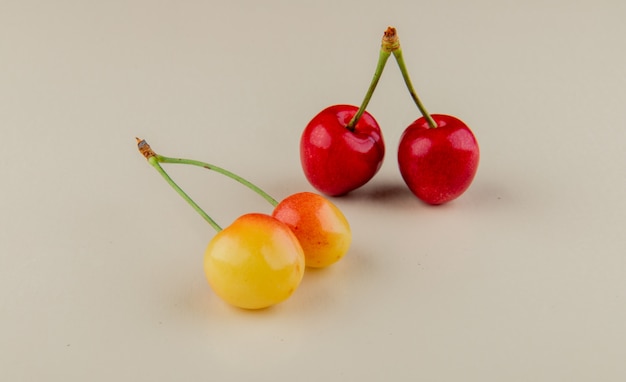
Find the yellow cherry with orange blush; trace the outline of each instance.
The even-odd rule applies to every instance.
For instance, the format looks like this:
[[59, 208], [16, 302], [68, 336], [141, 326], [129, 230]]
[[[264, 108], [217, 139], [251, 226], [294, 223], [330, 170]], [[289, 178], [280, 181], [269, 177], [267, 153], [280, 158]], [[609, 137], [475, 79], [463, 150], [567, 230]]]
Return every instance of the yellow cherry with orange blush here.
[[235, 220], [231, 225], [221, 231], [210, 241], [205, 253], [204, 268], [207, 279], [215, 293], [230, 304], [243, 308], [250, 309], [264, 308], [282, 302], [292, 295], [302, 280], [305, 267], [304, 254], [299, 242], [289, 227], [269, 215], [253, 213], [243, 215]]
[[347, 252], [350, 246], [352, 238], [351, 230], [348, 221], [338, 207], [322, 196], [311, 192], [301, 192], [289, 196], [280, 202], [273, 211], [272, 216], [289, 226], [300, 242], [305, 254], [307, 266], [317, 268], [326, 267], [333, 264], [342, 258]]

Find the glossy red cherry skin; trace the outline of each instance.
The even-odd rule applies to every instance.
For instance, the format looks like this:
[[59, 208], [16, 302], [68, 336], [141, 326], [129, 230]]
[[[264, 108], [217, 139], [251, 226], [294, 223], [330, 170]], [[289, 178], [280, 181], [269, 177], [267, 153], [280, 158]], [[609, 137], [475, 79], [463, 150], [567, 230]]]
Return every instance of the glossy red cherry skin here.
[[300, 146], [301, 163], [305, 175], [311, 185], [324, 194], [331, 196], [340, 196], [358, 188], [368, 182], [379, 170], [383, 161], [385, 150], [382, 134], [378, 124], [371, 114], [364, 112], [352, 131], [346, 127], [358, 110], [357, 106], [347, 105], [333, 105], [323, 110], [312, 119], [306, 127], [301, 137]]
[[465, 123], [452, 116], [433, 113], [432, 117], [436, 123], [437, 128], [431, 128], [423, 117], [418, 119], [408, 126], [401, 137], [398, 152], [398, 161], [401, 175], [411, 191], [420, 199], [429, 204], [436, 205], [445, 203], [455, 199], [465, 192], [474, 179], [479, 164], [479, 147], [475, 136]]

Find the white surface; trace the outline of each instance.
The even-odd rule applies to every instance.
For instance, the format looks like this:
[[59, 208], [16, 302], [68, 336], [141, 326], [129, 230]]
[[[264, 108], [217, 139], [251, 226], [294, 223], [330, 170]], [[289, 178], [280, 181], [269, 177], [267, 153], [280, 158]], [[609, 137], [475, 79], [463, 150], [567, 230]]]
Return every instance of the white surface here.
[[[82, 1], [5, 1], [0, 4], [0, 163], [2, 182], [0, 212], [0, 374], [2, 381], [343, 380], [501, 381], [623, 381], [626, 377], [626, 245], [623, 234], [626, 221], [626, 116], [625, 3], [620, 1], [546, 2], [447, 1], [331, 2]], [[373, 73], [383, 30], [390, 24], [397, 27], [413, 82], [430, 112], [454, 114], [472, 126], [481, 146], [481, 164], [474, 184], [461, 199], [440, 208], [426, 207], [409, 193], [400, 178], [394, 155], [402, 129], [419, 116], [391, 59], [368, 109], [381, 124], [387, 145], [387, 157], [381, 172], [364, 188], [336, 201], [353, 225], [354, 243], [345, 260], [328, 270], [307, 273], [299, 291], [287, 302], [267, 311], [248, 312], [230, 308], [216, 298], [206, 284], [201, 266], [204, 248], [214, 233], [136, 152], [134, 136], [144, 137], [160, 154], [206, 160], [241, 174], [279, 198], [311, 188], [300, 171], [298, 139], [308, 120], [325, 106], [337, 103], [359, 104]], [[168, 166], [173, 177], [223, 225], [247, 211], [271, 211], [265, 201], [235, 183], [200, 169]]]

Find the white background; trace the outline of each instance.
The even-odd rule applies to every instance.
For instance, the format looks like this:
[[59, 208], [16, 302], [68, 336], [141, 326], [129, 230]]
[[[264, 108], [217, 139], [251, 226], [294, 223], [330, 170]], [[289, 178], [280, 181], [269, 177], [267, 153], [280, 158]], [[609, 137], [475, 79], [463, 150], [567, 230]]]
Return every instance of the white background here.
[[[626, 379], [626, 201], [626, 45], [626, 3], [619, 1], [269, 1], [3, 1], [0, 7], [0, 378], [4, 381], [138, 381], [247, 380], [348, 381], [365, 380], [482, 381], [622, 381]], [[299, 167], [299, 137], [307, 122], [324, 107], [338, 103], [360, 104], [373, 73], [383, 32], [389, 24], [397, 27], [412, 80], [429, 111], [461, 117], [473, 130], [481, 146], [481, 165], [472, 187], [458, 200], [442, 207], [426, 207], [408, 192], [397, 170], [396, 149], [401, 132], [419, 115], [391, 58], [368, 109], [381, 125], [388, 150], [382, 170], [368, 185], [346, 197], [333, 199], [352, 223], [354, 243], [344, 259], [330, 269], [307, 272], [301, 286], [287, 302], [259, 313], [233, 309], [217, 299], [206, 283], [202, 267], [203, 251], [215, 232], [180, 199], [136, 151], [135, 135], [146, 139], [159, 154], [203, 160], [229, 169], [251, 180], [279, 199], [298, 191], [313, 191]], [[223, 226], [247, 211], [271, 212], [269, 204], [235, 182], [201, 169], [169, 165], [170, 174]]]

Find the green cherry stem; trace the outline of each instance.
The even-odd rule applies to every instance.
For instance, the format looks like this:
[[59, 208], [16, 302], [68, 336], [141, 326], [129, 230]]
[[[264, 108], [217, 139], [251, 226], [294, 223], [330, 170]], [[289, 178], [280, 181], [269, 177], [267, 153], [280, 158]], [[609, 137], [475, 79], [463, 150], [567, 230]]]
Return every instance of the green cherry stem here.
[[392, 52], [396, 60], [407, 88], [411, 96], [423, 117], [425, 118], [430, 128], [436, 128], [437, 124], [428, 112], [419, 98], [411, 82], [404, 60], [403, 55], [398, 36], [396, 32], [395, 28], [389, 27], [385, 33], [386, 37], [391, 41], [393, 41], [393, 48]]
[[146, 141], [136, 138], [139, 151], [148, 161], [151, 166], [155, 168], [175, 191], [199, 214], [218, 232], [223, 229], [190, 197], [182, 190], [159, 164], [158, 156], [150, 147]]
[[391, 50], [387, 49], [384, 42], [385, 37], [383, 37], [383, 42], [379, 53], [379, 57], [374, 75], [371, 82], [367, 92], [356, 114], [351, 119], [346, 127], [349, 131], [354, 131], [356, 124], [362, 115], [365, 111], [376, 88], [382, 74], [387, 61], [391, 53]]
[[254, 184], [243, 178], [227, 170], [211, 164], [195, 160], [179, 158], [172, 158], [163, 156], [156, 154], [156, 160], [161, 163], [180, 164], [184, 164], [196, 166], [215, 171], [232, 179], [244, 185], [252, 190], [269, 202], [272, 206], [276, 207], [278, 203], [274, 198]]

